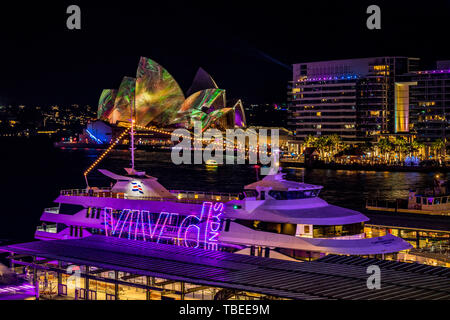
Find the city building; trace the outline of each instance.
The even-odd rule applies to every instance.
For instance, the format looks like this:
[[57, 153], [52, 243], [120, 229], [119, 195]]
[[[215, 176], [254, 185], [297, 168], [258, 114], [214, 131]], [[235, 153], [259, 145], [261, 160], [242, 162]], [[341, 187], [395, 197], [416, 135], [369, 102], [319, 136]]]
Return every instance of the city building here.
[[400, 75], [417, 70], [419, 59], [406, 57], [378, 57], [371, 58], [325, 61], [293, 64], [293, 78], [289, 87], [289, 99], [290, 105], [289, 124], [295, 132], [296, 140], [304, 140], [308, 135], [321, 136], [335, 134], [339, 135], [344, 141], [352, 143], [360, 143], [373, 140], [378, 134], [393, 133], [404, 129], [404, 123], [399, 121], [405, 117], [403, 110], [404, 99], [401, 95], [406, 84], [396, 84]]
[[450, 61], [436, 61], [437, 69], [425, 71], [418, 71], [408, 75], [411, 81], [417, 85], [410, 86], [410, 109], [409, 113], [410, 117], [410, 128], [417, 133], [417, 138], [422, 142], [432, 142], [438, 139], [445, 140], [450, 134]]

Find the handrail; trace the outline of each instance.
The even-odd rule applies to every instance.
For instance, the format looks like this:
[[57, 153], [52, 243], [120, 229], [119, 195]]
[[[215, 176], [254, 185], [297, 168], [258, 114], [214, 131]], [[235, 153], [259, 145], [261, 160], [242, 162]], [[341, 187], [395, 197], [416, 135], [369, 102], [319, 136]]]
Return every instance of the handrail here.
[[64, 196], [73, 196], [94, 197], [107, 198], [128, 199], [137, 200], [160, 201], [167, 201], [183, 203], [187, 203], [200, 204], [206, 200], [221, 201], [230, 201], [239, 199], [238, 194], [226, 193], [204, 192], [173, 190], [169, 191], [174, 194], [174, 198], [139, 196], [132, 196], [124, 193], [112, 192], [112, 188], [102, 188], [100, 189], [79, 189], [61, 190], [60, 194]]
[[50, 208], [46, 208], [45, 207], [44, 212], [55, 213], [59, 213], [59, 207], [52, 207]]

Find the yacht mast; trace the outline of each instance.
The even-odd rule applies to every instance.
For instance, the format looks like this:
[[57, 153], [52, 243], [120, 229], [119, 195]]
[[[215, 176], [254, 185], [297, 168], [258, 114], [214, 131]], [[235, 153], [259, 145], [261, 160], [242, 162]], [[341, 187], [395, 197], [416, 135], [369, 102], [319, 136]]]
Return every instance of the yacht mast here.
[[135, 170], [134, 161], [134, 153], [135, 149], [134, 144], [134, 129], [135, 119], [134, 115], [135, 107], [135, 94], [134, 92], [131, 108], [131, 123], [130, 138], [131, 144], [130, 148], [131, 154], [131, 166], [133, 174]]

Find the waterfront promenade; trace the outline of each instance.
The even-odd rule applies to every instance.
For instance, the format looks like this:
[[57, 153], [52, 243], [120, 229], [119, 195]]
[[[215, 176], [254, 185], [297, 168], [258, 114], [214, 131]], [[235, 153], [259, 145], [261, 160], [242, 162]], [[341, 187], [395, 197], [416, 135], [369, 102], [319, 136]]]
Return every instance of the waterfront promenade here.
[[450, 166], [412, 166], [398, 165], [376, 164], [363, 164], [355, 163], [349, 164], [331, 163], [327, 163], [319, 161], [315, 162], [307, 163], [296, 160], [286, 160], [282, 159], [279, 164], [283, 167], [315, 168], [320, 169], [348, 170], [373, 171], [382, 171], [405, 172], [450, 172]]

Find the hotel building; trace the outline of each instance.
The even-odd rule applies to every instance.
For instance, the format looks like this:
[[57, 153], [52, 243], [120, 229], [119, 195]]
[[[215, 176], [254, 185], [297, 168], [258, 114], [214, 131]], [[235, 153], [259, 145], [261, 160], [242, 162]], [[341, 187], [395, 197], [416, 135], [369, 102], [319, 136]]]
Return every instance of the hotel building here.
[[426, 142], [431, 142], [437, 139], [444, 139], [450, 135], [450, 125], [449, 121], [450, 115], [450, 61], [437, 61], [437, 70], [419, 71], [407, 75], [411, 81], [418, 84], [410, 88], [410, 115], [411, 129], [415, 131], [419, 140]]
[[409, 84], [395, 84], [400, 80], [397, 76], [417, 70], [419, 59], [407, 57], [378, 57], [358, 59], [339, 60], [293, 64], [293, 78], [289, 87], [289, 96], [290, 106], [289, 125], [292, 126], [297, 140], [303, 140], [309, 135], [318, 136], [336, 134], [342, 137], [344, 141], [356, 143], [372, 140], [379, 134], [394, 133], [408, 131], [407, 115], [403, 109], [403, 104], [408, 103], [408, 99], [402, 96]]

